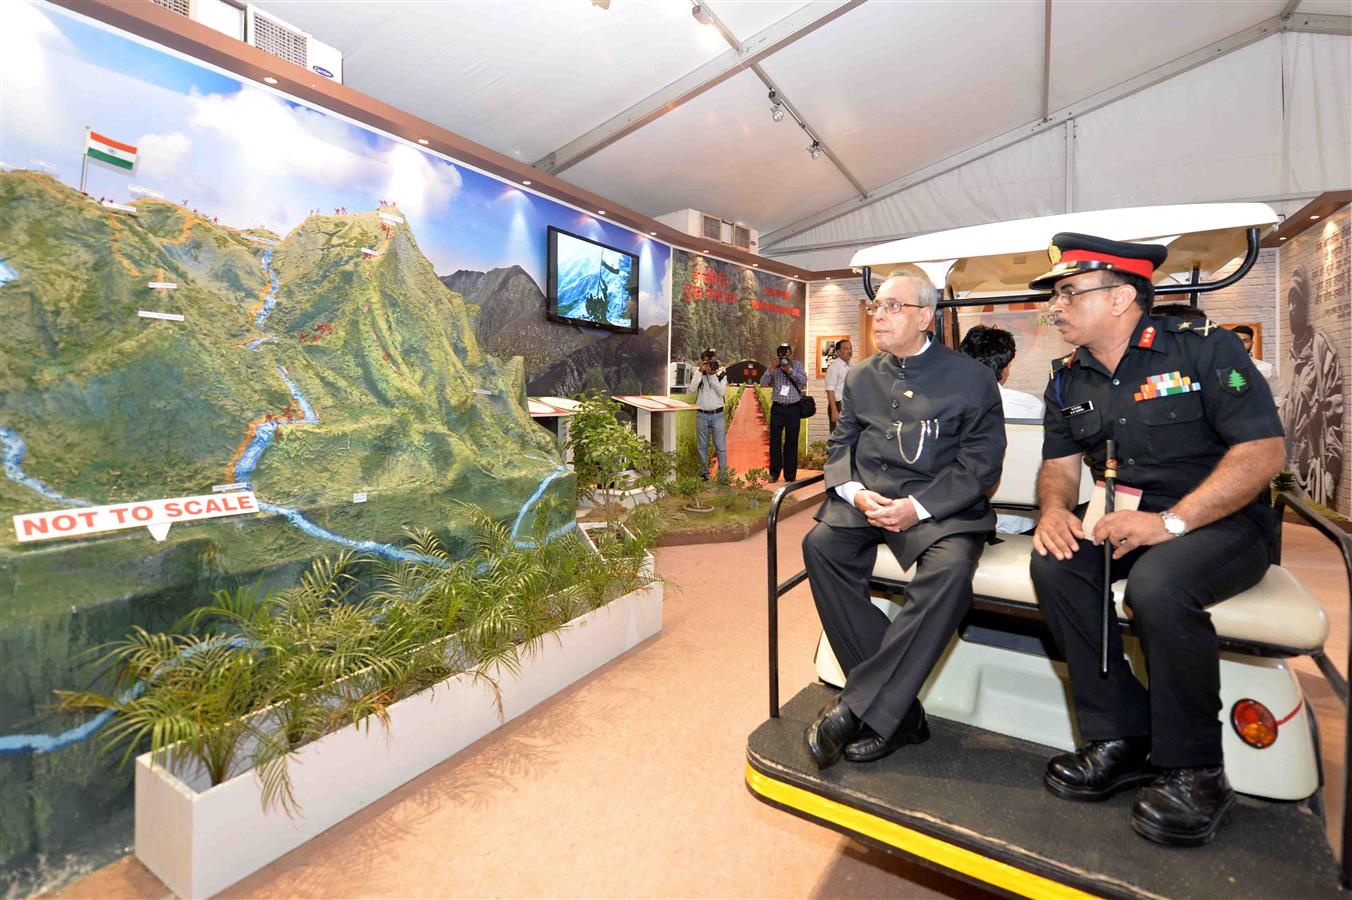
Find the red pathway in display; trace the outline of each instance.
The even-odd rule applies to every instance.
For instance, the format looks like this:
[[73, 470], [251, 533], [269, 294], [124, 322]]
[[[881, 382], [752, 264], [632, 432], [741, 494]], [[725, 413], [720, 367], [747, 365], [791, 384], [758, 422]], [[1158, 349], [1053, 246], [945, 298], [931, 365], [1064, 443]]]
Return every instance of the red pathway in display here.
[[[769, 469], [768, 435], [768, 424], [765, 420], [755, 389], [749, 387], [742, 391], [727, 436], [728, 466], [740, 476], [751, 468]], [[716, 469], [716, 465], [711, 465], [711, 469]]]

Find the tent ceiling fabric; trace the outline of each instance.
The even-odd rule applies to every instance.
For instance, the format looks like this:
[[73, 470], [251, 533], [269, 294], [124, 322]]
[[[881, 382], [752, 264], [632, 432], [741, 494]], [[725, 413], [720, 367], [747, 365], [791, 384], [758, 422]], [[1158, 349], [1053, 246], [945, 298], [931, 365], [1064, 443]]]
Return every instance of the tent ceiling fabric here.
[[[513, 2], [373, 0], [258, 0], [259, 7], [341, 49], [347, 85], [525, 162], [542, 158], [728, 50], [717, 30], [692, 18], [690, 0], [611, 0], [606, 10], [587, 0], [517, 0]], [[851, 172], [871, 190], [1042, 116], [1044, 1], [869, 0], [766, 58], [760, 65]], [[562, 177], [651, 216], [691, 206], [771, 233], [858, 195], [829, 159], [810, 160], [807, 137], [790, 118], [773, 123], [764, 85], [754, 73], [744, 70], [568, 168]], [[1184, 168], [1204, 168], [1189, 139], [1176, 148], [1176, 129], [1220, 127], [1223, 141], [1257, 145], [1256, 154], [1270, 158], [1273, 103], [1287, 102], [1286, 172], [1262, 172], [1281, 192], [1347, 186], [1329, 183], [1349, 167], [1328, 150], [1347, 130], [1349, 37], [1337, 36], [1322, 44], [1288, 44], [1284, 58], [1243, 68], [1242, 82], [1256, 90], [1256, 125], [1213, 104], [1234, 103], [1219, 81], [1208, 81], [1189, 107], [1200, 120], [1171, 107], [1157, 116], [1147, 102], [1119, 108], [1118, 122], [1161, 148], [1156, 166], [1187, 156]], [[1064, 107], [1283, 13], [1286, 0], [1193, 0], [1189, 2], [1053, 0], [1049, 108]], [[1087, 208], [1094, 178], [1149, 168], [1140, 160], [1094, 158], [1086, 171], [1066, 175], [1063, 127], [1021, 149], [978, 160], [973, 169], [902, 192], [930, 208], [945, 205], [937, 187], [993, 191], [993, 199], [967, 200], [941, 212], [942, 225], [886, 199], [784, 243], [799, 244], [900, 233], [871, 229], [908, 225], [937, 227]], [[799, 0], [702, 0], [740, 41], [813, 4]], [[1219, 193], [1257, 197], [1247, 179], [1264, 163], [1245, 163], [1236, 158], [1207, 177], [1208, 195], [1179, 199], [1224, 199], [1214, 188], [1217, 178], [1234, 176]], [[1074, 139], [1103, 145], [1113, 115], [1091, 112]], [[1300, 0], [1298, 13], [1348, 16], [1348, 0]], [[1169, 202], [1123, 187], [1101, 193], [1104, 201]], [[1309, 94], [1283, 93], [1283, 75], [1318, 88]], [[1169, 171], [1169, 179], [1189, 181], [1187, 171]]]

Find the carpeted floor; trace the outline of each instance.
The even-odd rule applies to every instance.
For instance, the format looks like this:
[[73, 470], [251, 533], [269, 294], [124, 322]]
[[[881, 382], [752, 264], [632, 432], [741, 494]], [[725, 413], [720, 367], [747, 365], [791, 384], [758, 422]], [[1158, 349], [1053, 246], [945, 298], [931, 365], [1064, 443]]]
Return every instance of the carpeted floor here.
[[[500, 730], [225, 892], [228, 897], [895, 897], [984, 896], [979, 889], [858, 844], [765, 806], [746, 792], [743, 773], [747, 735], [767, 716], [765, 577], [765, 537], [762, 532], [740, 543], [671, 547], [658, 550], [658, 570], [668, 581], [663, 633]], [[1323, 599], [1333, 625], [1328, 653], [1342, 668], [1347, 658], [1346, 590], [1339, 559], [1330, 544], [1306, 527], [1287, 526], [1284, 561]], [[781, 679], [787, 697], [814, 677], [811, 661], [819, 627], [805, 584], [781, 602]], [[1301, 680], [1321, 720], [1331, 823], [1340, 821], [1343, 710], [1308, 660], [1301, 660]], [[66, 887], [62, 897], [159, 897], [168, 892], [130, 856]], [[780, 577], [801, 567], [798, 543], [813, 521], [805, 510], [782, 523]], [[1122, 840], [1138, 840], [1123, 821]]]

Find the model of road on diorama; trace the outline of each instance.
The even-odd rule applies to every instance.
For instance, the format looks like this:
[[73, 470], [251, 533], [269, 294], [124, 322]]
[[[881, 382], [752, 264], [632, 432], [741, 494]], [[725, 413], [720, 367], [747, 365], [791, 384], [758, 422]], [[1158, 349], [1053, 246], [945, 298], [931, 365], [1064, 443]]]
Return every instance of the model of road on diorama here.
[[[770, 718], [749, 737], [746, 785], [762, 801], [869, 843], [1010, 893], [1032, 896], [1221, 897], [1336, 895], [1349, 881], [1352, 834], [1345, 820], [1338, 854], [1327, 839], [1317, 725], [1289, 660], [1309, 654], [1346, 707], [1348, 683], [1322, 652], [1329, 625], [1317, 598], [1280, 564], [1282, 513], [1292, 511], [1338, 544], [1352, 585], [1352, 542], [1301, 494], [1269, 486], [1283, 461], [1282, 429], [1269, 392], [1237, 338], [1200, 314], [1182, 319], [1151, 314], [1151, 301], [1189, 293], [1193, 303], [1244, 278], [1278, 217], [1262, 204], [1209, 204], [1079, 213], [937, 232], [860, 251], [851, 264], [862, 273], [879, 352], [850, 371], [825, 473], [776, 493], [767, 526]], [[1021, 318], [1021, 358], [1041, 353], [1044, 418], [1004, 418], [993, 372], [954, 352], [960, 325]], [[807, 579], [825, 627], [815, 657], [819, 679], [780, 705], [778, 678], [778, 598]], [[828, 497], [803, 545], [806, 570], [779, 580], [776, 519], [786, 496], [825, 478]], [[995, 508], [1039, 517], [1029, 533], [995, 533]], [[1239, 260], [1233, 272], [1211, 282], [1201, 278]]]

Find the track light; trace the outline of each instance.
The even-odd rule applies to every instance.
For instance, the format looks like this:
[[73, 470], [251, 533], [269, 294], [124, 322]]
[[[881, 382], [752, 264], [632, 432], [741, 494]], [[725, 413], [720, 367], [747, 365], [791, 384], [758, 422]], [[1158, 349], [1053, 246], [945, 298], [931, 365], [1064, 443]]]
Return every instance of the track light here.
[[697, 22], [703, 25], [708, 25], [712, 21], [709, 13], [701, 4], [698, 0], [692, 0], [692, 6], [691, 13]]
[[824, 151], [818, 140], [814, 140], [807, 150], [811, 158], [814, 160], [818, 159]]
[[778, 122], [782, 121], [785, 115], [785, 111], [782, 104], [777, 97], [776, 90], [770, 89], [768, 96], [771, 106], [771, 113], [773, 121]]

